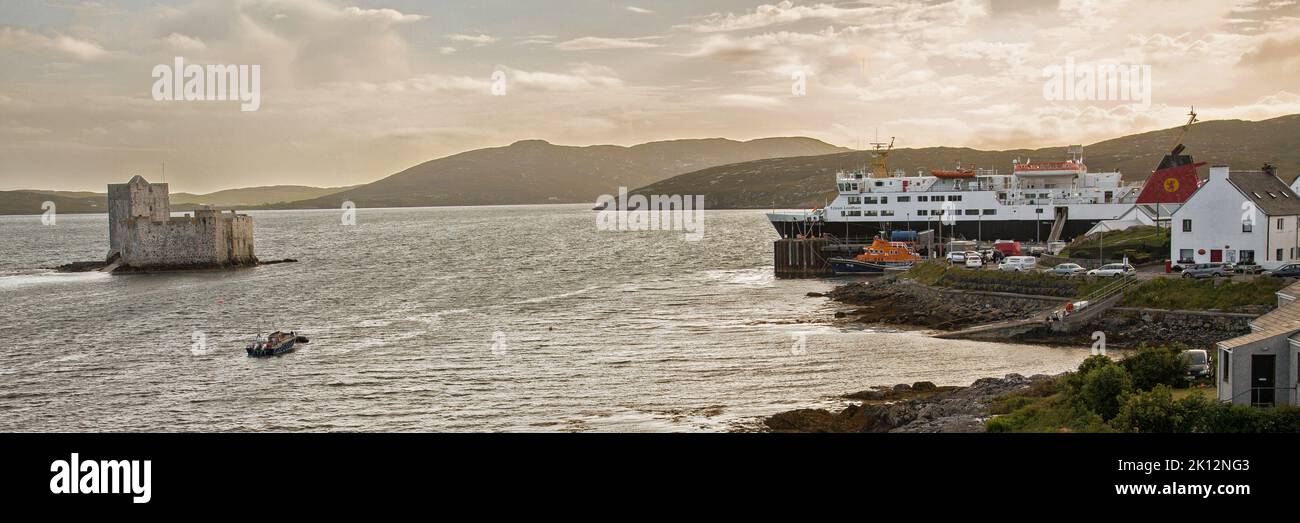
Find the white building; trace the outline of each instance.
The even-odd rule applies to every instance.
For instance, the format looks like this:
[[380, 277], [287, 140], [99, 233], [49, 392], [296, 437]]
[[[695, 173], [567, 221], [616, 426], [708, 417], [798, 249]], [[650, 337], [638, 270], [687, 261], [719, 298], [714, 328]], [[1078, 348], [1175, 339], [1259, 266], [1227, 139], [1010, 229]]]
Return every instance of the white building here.
[[1295, 283], [1277, 292], [1278, 308], [1250, 322], [1251, 333], [1218, 343], [1218, 368], [1216, 373], [1217, 393], [1219, 401], [1259, 406], [1297, 405], [1297, 381], [1300, 377], [1300, 312], [1300, 305], [1294, 302], [1300, 295], [1300, 283]]
[[1288, 263], [1300, 262], [1300, 197], [1271, 171], [1231, 171], [1225, 166], [1212, 166], [1208, 181], [1172, 214], [1171, 257], [1178, 264], [1217, 262], [1255, 262], [1269, 270]]

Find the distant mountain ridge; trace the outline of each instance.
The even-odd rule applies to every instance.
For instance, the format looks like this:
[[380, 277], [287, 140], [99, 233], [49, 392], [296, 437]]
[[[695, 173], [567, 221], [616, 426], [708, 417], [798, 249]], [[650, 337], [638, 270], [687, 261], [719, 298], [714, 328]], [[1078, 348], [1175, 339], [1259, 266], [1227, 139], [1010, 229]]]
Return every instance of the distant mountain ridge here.
[[[714, 167], [680, 175], [636, 189], [633, 194], [704, 194], [707, 208], [806, 208], [822, 206], [836, 197], [834, 174], [837, 170], [858, 168], [870, 164], [870, 153], [865, 150], [812, 157], [768, 159]], [[1211, 164], [1225, 164], [1240, 170], [1256, 170], [1266, 162], [1278, 166], [1278, 176], [1288, 183], [1300, 173], [1300, 115], [1290, 115], [1261, 121], [1223, 120], [1201, 122], [1194, 125], [1182, 142], [1196, 161]], [[1182, 126], [1112, 139], [1085, 146], [1084, 157], [1090, 171], [1099, 172], [1119, 170], [1126, 182], [1145, 180], [1173, 145]], [[1014, 158], [1048, 161], [1067, 158], [1066, 146], [1029, 150], [985, 151], [968, 148], [935, 147], [914, 149], [896, 149], [889, 155], [889, 169], [914, 174], [917, 170], [950, 169], [959, 161], [968, 166], [997, 169], [1008, 175]], [[1207, 169], [1202, 167], [1201, 177], [1205, 177]]]
[[680, 174], [710, 167], [766, 158], [810, 156], [849, 151], [847, 149], [805, 137], [779, 137], [740, 141], [719, 138], [658, 141], [628, 147], [611, 145], [575, 146], [555, 145], [542, 140], [523, 140], [507, 146], [478, 149], [424, 162], [377, 181], [323, 197], [300, 201], [275, 208], [338, 208], [343, 201], [350, 201], [359, 207], [386, 207], [574, 203], [591, 203], [601, 194], [614, 194], [621, 185], [632, 189]]
[[[392, 207], [563, 203], [593, 203], [600, 194], [614, 194], [620, 186], [635, 188], [633, 194], [705, 195], [706, 208], [805, 208], [823, 205], [835, 197], [834, 172], [869, 165], [870, 152], [850, 150], [806, 137], [780, 137], [741, 141], [718, 138], [659, 141], [629, 147], [610, 145], [578, 146], [555, 145], [542, 140], [523, 140], [507, 146], [478, 149], [424, 162], [371, 183], [348, 187], [270, 186], [228, 190], [202, 195], [173, 193], [173, 210], [190, 210], [203, 203], [222, 208], [259, 209], [337, 208], [347, 200], [359, 207]], [[1183, 141], [1195, 161], [1229, 165], [1236, 169], [1257, 169], [1265, 162], [1272, 163], [1286, 182], [1300, 174], [1300, 114], [1259, 121], [1221, 120], [1197, 123]], [[1126, 181], [1143, 181], [1176, 141], [1178, 127], [1101, 141], [1085, 147], [1085, 160], [1091, 171], [1121, 170]], [[959, 161], [966, 165], [1009, 172], [1013, 158], [1051, 160], [1066, 158], [1066, 146], [1052, 148], [987, 151], [965, 148], [939, 147], [894, 150], [890, 156], [889, 170], [902, 169], [908, 173], [951, 168]], [[105, 212], [104, 193], [27, 190], [0, 192], [0, 214], [40, 214], [43, 201], [54, 201], [59, 212]]]
[[[348, 189], [352, 186], [344, 187], [324, 188], [295, 185], [276, 185], [224, 190], [205, 194], [171, 193], [170, 200], [173, 211], [190, 211], [206, 205], [222, 208], [247, 208], [319, 197]], [[45, 201], [53, 202], [58, 213], [89, 213], [106, 212], [107, 198], [106, 193], [82, 191], [19, 190], [9, 191], [0, 191], [0, 214], [40, 214]]]

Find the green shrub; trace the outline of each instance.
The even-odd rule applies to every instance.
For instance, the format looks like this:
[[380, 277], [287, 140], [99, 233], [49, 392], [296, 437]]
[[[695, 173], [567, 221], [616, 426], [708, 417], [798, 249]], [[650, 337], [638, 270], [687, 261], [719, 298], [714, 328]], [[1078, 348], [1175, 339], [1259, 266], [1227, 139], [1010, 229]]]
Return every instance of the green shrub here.
[[992, 418], [986, 422], [986, 431], [991, 432], [1107, 432], [1111, 430], [1096, 413], [1089, 411], [1078, 402], [1070, 400], [1064, 392], [1045, 398], [1035, 400], [1009, 414]]
[[1101, 417], [1105, 421], [1109, 421], [1115, 417], [1124, 401], [1124, 396], [1132, 390], [1133, 386], [1132, 380], [1124, 369], [1117, 365], [1105, 365], [1090, 371], [1083, 377], [1083, 382], [1079, 396], [1084, 406]]
[[1085, 375], [1091, 371], [1108, 365], [1114, 365], [1116, 362], [1107, 356], [1101, 355], [1094, 355], [1085, 359], [1078, 368], [1078, 374]]
[[1131, 377], [1133, 387], [1138, 390], [1150, 390], [1161, 384], [1173, 387], [1185, 387], [1187, 382], [1186, 375], [1186, 366], [1180, 356], [1181, 346], [1162, 346], [1152, 347], [1144, 344], [1139, 347], [1136, 353], [1125, 358], [1119, 362]]
[[1178, 432], [1187, 428], [1183, 423], [1180, 412], [1172, 398], [1171, 389], [1166, 385], [1160, 384], [1150, 391], [1139, 391], [1129, 395], [1111, 425], [1118, 430], [1127, 432], [1166, 433]]
[[991, 404], [989, 409], [991, 414], [1007, 414], [1025, 407], [1039, 401], [1039, 398], [1020, 395], [1009, 395], [997, 399]]

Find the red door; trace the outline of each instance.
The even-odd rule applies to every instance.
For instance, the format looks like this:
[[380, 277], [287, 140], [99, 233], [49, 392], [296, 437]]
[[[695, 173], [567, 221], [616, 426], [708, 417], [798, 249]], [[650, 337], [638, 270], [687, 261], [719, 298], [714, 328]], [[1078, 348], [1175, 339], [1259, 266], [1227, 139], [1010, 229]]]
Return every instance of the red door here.
[[1215, 249], [1210, 251], [1211, 257], [1210, 262], [1222, 262], [1222, 250]]

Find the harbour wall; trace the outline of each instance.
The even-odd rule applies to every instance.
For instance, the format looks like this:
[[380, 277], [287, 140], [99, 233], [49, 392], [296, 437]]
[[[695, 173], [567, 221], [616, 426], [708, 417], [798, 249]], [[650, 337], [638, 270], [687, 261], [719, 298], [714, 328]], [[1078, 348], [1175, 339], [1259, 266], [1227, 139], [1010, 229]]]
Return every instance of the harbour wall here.
[[833, 276], [834, 273], [827, 259], [827, 240], [820, 238], [806, 238], [802, 239], [782, 238], [774, 242], [774, 265], [775, 275], [779, 278], [812, 278]]

